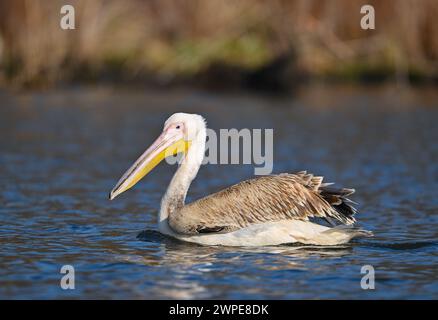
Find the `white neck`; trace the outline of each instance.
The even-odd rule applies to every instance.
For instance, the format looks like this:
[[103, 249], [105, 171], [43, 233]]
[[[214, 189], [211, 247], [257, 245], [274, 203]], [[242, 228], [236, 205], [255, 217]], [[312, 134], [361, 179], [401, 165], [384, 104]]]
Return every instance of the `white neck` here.
[[161, 206], [159, 216], [159, 229], [163, 232], [161, 229], [168, 229], [167, 220], [170, 214], [174, 214], [184, 205], [187, 192], [191, 183], [195, 178], [202, 163], [205, 151], [206, 135], [206, 128], [201, 128], [195, 138], [192, 142], [178, 169], [174, 175], [170, 183], [166, 192], [161, 201]]

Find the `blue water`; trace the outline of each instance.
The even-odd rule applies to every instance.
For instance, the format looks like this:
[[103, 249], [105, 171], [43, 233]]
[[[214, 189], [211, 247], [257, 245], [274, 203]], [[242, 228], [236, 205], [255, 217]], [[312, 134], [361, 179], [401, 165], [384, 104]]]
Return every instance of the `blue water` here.
[[[207, 93], [185, 90], [135, 92], [118, 89], [73, 89], [40, 93], [0, 93], [0, 298], [13, 299], [118, 298], [122, 299], [175, 298], [307, 299], [324, 298], [381, 299], [392, 298], [438, 298], [438, 201], [437, 192], [438, 170], [438, 93], [432, 89], [358, 88], [313, 87], [299, 92], [293, 97], [271, 97], [242, 94]], [[357, 218], [361, 227], [373, 231], [376, 236], [337, 247], [285, 246], [258, 248], [206, 247], [179, 242], [158, 234], [156, 225], [159, 202], [175, 169], [164, 162], [134, 188], [112, 201], [108, 201], [108, 193], [123, 173], [160, 132], [164, 120], [175, 111], [197, 112], [205, 116], [211, 128], [274, 128], [274, 173], [308, 170], [340, 185], [357, 189], [353, 199], [360, 203]], [[189, 192], [190, 201], [252, 176], [253, 165], [207, 165], [202, 167]], [[67, 264], [75, 266], [75, 290], [62, 290], [60, 268]], [[363, 290], [360, 285], [362, 265], [373, 265], [375, 272], [375, 290]]]

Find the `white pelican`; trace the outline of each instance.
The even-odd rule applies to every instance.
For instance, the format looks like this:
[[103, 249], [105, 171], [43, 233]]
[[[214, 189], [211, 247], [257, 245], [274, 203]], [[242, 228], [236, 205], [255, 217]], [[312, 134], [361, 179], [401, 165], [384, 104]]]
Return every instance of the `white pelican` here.
[[[206, 133], [206, 124], [204, 118], [197, 114], [175, 113], [165, 122], [163, 132], [157, 139], [124, 174], [110, 193], [111, 200], [133, 186], [167, 156], [182, 152], [183, 158], [161, 202], [158, 227], [160, 232], [181, 240], [205, 245], [250, 246], [276, 245], [295, 242], [318, 245], [335, 245], [345, 243], [354, 237], [370, 235], [370, 232], [352, 227], [356, 210], [347, 196], [353, 193], [353, 189], [336, 189], [322, 183], [323, 178], [309, 174], [304, 171], [294, 174], [283, 173], [278, 175], [260, 176], [237, 184], [189, 204], [185, 204], [186, 194], [200, 167], [205, 153]], [[323, 218], [330, 223], [331, 227], [312, 222], [308, 218]], [[336, 226], [334, 220], [341, 224]]]

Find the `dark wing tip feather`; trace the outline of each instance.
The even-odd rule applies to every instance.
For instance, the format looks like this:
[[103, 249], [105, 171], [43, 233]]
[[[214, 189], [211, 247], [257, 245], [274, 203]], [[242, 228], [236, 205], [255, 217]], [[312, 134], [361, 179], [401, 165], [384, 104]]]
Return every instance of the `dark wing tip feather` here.
[[349, 196], [353, 194], [356, 190], [349, 188], [338, 188], [322, 186], [318, 190], [323, 199], [327, 201], [339, 214], [339, 220], [343, 223], [347, 224], [351, 224], [355, 222], [354, 215], [357, 211], [353, 204], [357, 204], [355, 202], [347, 198]]

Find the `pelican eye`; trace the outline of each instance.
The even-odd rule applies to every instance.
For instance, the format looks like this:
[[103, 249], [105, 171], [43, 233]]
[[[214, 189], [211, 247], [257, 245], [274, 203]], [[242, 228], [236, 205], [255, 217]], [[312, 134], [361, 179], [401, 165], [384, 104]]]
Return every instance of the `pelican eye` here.
[[177, 124], [176, 129], [180, 129], [180, 125], [178, 125]]

